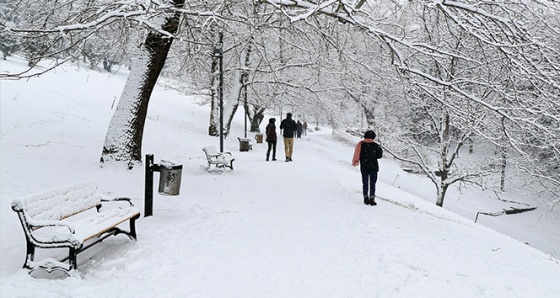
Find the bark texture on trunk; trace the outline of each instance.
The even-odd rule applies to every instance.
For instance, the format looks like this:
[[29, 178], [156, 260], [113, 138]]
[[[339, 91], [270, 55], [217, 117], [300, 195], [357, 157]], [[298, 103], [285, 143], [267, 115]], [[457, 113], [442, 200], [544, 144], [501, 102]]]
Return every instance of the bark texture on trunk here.
[[[141, 51], [135, 60], [113, 117], [109, 126], [101, 157], [101, 163], [116, 162], [125, 164], [129, 170], [136, 164], [140, 164], [142, 160], [142, 140], [149, 101], [157, 80], [164, 65], [172, 43], [173, 38], [152, 30], [148, 35]], [[176, 13], [162, 19], [162, 30], [173, 34], [177, 33], [181, 14]], [[173, 3], [180, 8], [184, 4], [184, 0], [177, 0]]]

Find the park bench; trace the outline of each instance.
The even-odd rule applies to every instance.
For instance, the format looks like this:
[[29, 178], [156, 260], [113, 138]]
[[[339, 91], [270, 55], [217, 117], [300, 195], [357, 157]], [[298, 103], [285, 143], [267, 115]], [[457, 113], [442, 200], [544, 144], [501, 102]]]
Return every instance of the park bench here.
[[[55, 270], [60, 270], [71, 276], [77, 276], [77, 255], [94, 245], [113, 235], [124, 234], [131, 239], [136, 240], [135, 220], [139, 218], [140, 214], [139, 210], [133, 206], [129, 198], [122, 198], [106, 199], [97, 194], [97, 187], [94, 181], [88, 181], [13, 200], [12, 209], [17, 213], [24, 231], [27, 244], [27, 252], [25, 262], [23, 266], [30, 274], [37, 269], [43, 269], [50, 273]], [[48, 258], [38, 261], [34, 261], [36, 248], [46, 249], [57, 248], [69, 248], [68, 256], [60, 260]], [[125, 231], [117, 226], [129, 220], [129, 231]]]
[[235, 160], [230, 152], [218, 152], [214, 146], [207, 146], [202, 149], [206, 156], [208, 163], [208, 170], [210, 170], [213, 164], [216, 168], [225, 168], [227, 167], [233, 170], [233, 161]]

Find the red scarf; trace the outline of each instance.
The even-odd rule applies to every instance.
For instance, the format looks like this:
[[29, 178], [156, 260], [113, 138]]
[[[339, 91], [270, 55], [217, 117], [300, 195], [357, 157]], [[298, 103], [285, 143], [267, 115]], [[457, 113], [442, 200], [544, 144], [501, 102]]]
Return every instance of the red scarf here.
[[359, 164], [361, 148], [362, 143], [373, 143], [374, 141], [374, 139], [364, 139], [357, 143], [354, 153], [352, 161], [352, 166], [356, 166]]

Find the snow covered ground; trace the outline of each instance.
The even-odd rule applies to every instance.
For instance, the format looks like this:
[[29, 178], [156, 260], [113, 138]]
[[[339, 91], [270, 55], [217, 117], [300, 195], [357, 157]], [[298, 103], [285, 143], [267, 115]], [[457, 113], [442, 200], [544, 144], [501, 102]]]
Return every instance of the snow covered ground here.
[[[510, 206], [493, 198], [493, 194], [475, 190], [449, 193], [444, 208], [435, 207], [433, 187], [423, 178], [405, 173], [390, 158], [382, 159], [378, 194], [383, 198], [376, 207], [362, 205], [359, 170], [350, 166], [353, 148], [333, 139], [331, 130], [327, 127], [296, 140], [293, 162], [285, 164], [281, 140], [278, 145], [278, 162], [265, 162], [265, 144], [253, 144], [253, 152], [239, 152], [238, 136], [243, 137], [243, 119], [236, 119], [231, 137], [225, 139], [225, 149], [235, 155], [234, 171], [208, 173], [202, 146], [219, 144], [219, 139], [207, 136], [209, 109], [195, 96], [184, 96], [175, 91], [158, 88], [151, 99], [142, 152], [154, 154], [156, 163], [163, 159], [184, 165], [180, 196], [154, 196], [154, 215], [137, 220], [138, 241], [134, 242], [123, 236], [112, 237], [77, 257], [81, 278], [56, 278], [56, 274], [33, 278], [21, 269], [25, 255], [25, 241], [19, 222], [10, 205], [14, 198], [90, 179], [96, 180], [101, 193], [107, 196], [130, 196], [141, 211], [144, 205], [144, 168], [126, 171], [108, 166], [101, 168], [98, 162], [107, 128], [127, 75], [124, 71], [114, 74], [100, 73], [73, 66], [65, 66], [38, 78], [16, 81], [0, 81], [1, 116], [0, 183], [0, 297], [560, 297], [560, 218], [549, 213], [545, 203], [536, 203], [526, 196], [503, 194], [506, 198], [537, 206], [534, 212], [496, 217], [480, 217], [478, 223], [473, 222], [477, 211], [499, 211]], [[1, 62], [1, 72], [22, 70], [26, 62], [15, 58]], [[53, 253], [45, 251], [37, 254], [39, 258]]]

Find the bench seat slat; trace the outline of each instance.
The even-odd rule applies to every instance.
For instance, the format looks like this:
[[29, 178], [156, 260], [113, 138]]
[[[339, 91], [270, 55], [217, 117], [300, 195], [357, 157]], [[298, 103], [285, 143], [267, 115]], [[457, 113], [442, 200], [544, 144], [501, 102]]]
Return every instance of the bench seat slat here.
[[75, 236], [83, 242], [100, 235], [106, 232], [110, 229], [140, 214], [140, 211], [134, 207], [123, 209], [118, 209], [114, 208], [86, 218], [75, 223], [76, 232]]
[[[34, 231], [35, 236], [42, 241], [47, 242], [55, 242], [64, 239], [71, 239], [81, 243], [85, 242], [106, 232], [110, 229], [140, 214], [140, 211], [134, 207], [130, 207], [122, 209], [120, 208], [107, 209], [106, 211], [94, 212], [84, 217], [77, 218], [71, 217], [63, 220], [62, 222], [67, 224], [75, 229], [76, 233], [72, 235], [68, 229], [63, 227], [51, 228], [44, 228]], [[54, 237], [58, 239], [51, 239]]]

